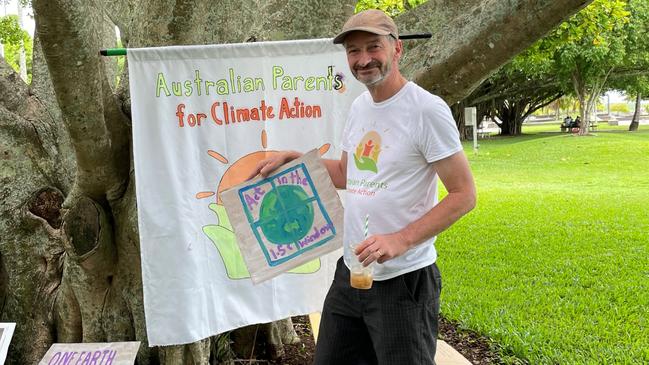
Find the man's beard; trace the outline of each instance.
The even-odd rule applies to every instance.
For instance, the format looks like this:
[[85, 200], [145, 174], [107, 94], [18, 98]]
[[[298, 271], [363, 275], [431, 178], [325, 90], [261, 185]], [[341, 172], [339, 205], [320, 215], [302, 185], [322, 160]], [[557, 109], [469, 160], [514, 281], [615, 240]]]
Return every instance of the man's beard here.
[[[384, 80], [391, 70], [391, 63], [388, 61], [383, 65], [376, 61], [372, 61], [367, 65], [363, 67], [355, 67], [353, 71], [354, 76], [362, 83], [367, 86], [373, 86], [379, 83]], [[364, 76], [360, 77], [358, 71], [361, 70], [372, 69], [375, 68], [379, 71], [377, 75], [367, 76], [368, 77], [372, 77], [368, 79]]]

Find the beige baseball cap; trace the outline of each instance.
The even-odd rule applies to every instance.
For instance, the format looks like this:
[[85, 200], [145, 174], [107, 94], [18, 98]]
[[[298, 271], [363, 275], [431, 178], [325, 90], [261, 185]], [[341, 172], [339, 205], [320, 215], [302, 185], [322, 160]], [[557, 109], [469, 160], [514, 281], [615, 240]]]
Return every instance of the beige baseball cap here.
[[398, 39], [398, 33], [397, 26], [391, 18], [381, 10], [372, 9], [360, 12], [352, 16], [344, 25], [341, 32], [333, 39], [333, 44], [339, 44], [343, 43], [345, 38], [350, 32], [357, 31], [363, 31], [380, 35], [391, 35], [396, 39]]

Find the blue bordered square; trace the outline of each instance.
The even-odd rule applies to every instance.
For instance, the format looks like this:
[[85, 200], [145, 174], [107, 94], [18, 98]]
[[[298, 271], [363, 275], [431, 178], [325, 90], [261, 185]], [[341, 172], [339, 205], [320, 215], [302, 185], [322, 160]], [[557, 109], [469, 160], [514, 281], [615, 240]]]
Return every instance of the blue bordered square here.
[[[270, 267], [276, 266], [286, 262], [308, 251], [321, 246], [335, 237], [336, 230], [330, 217], [323, 204], [305, 164], [301, 163], [239, 190], [240, 201], [253, 234]], [[280, 229], [280, 236], [267, 237], [266, 233], [271, 232], [269, 227], [278, 228], [277, 222], [282, 223], [285, 232], [287, 225], [298, 230], [295, 232], [288, 232], [284, 238]], [[270, 217], [262, 216], [262, 205], [272, 204], [277, 214]], [[310, 216], [312, 224], [308, 228], [303, 224]], [[293, 186], [297, 188], [290, 188], [290, 194], [286, 195], [287, 190], [281, 186]]]

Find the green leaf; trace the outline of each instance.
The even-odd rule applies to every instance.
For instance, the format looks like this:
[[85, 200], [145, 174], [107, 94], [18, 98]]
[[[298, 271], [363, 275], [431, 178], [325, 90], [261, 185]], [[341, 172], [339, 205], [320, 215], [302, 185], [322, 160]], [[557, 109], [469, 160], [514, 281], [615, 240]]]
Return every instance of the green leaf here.
[[377, 173], [377, 168], [376, 164], [371, 158], [367, 157], [362, 157], [359, 159], [354, 153], [354, 160], [356, 167], [360, 170], [373, 171], [371, 172]]

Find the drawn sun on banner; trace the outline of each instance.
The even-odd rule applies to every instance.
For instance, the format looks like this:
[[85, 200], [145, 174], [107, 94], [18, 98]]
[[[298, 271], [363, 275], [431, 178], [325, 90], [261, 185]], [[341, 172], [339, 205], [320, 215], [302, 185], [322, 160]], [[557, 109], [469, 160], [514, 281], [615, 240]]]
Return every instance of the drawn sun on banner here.
[[[245, 264], [231, 223], [221, 200], [220, 193], [245, 181], [246, 177], [261, 160], [271, 157], [279, 153], [279, 151], [265, 150], [267, 146], [267, 136], [266, 131], [262, 129], [261, 138], [261, 145], [263, 150], [252, 152], [242, 157], [230, 165], [220, 180], [216, 192], [210, 191], [199, 192], [194, 196], [198, 199], [205, 199], [216, 195], [216, 203], [210, 203], [208, 207], [216, 214], [218, 223], [214, 225], [203, 226], [203, 233], [212, 241], [223, 261], [228, 277], [233, 280], [250, 278], [251, 276]], [[297, 274], [309, 274], [319, 271], [321, 264], [319, 259], [315, 259], [293, 269], [287, 272]], [[226, 165], [230, 163], [228, 159], [216, 151], [208, 150], [207, 154], [219, 162]], [[331, 144], [325, 143], [318, 149], [321, 156], [325, 154], [330, 148]], [[266, 250], [270, 258], [273, 251]]]

